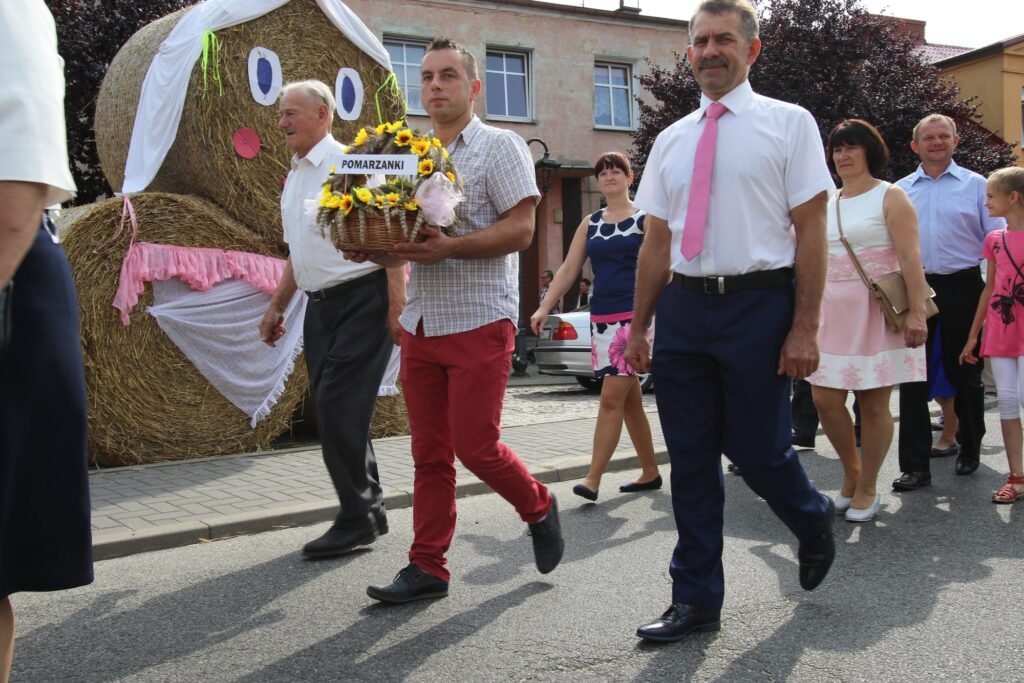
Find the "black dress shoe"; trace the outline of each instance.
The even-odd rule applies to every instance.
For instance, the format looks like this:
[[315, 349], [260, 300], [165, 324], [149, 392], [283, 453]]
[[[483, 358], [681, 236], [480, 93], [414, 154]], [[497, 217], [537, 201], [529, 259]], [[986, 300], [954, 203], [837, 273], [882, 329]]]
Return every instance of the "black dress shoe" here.
[[793, 446], [798, 446], [798, 447], [814, 449], [815, 447], [815, 435], [803, 435], [794, 433], [792, 440]]
[[640, 627], [636, 630], [636, 635], [642, 639], [660, 642], [673, 642], [683, 639], [687, 634], [697, 631], [718, 631], [720, 627], [720, 610], [681, 603], [674, 603], [658, 620]]
[[929, 472], [921, 471], [917, 472], [905, 472], [898, 478], [892, 482], [892, 488], [897, 491], [913, 491], [931, 484], [931, 476]]
[[741, 468], [733, 463], [730, 463], [727, 467], [727, 471], [737, 476], [742, 476]]
[[448, 582], [442, 580], [421, 570], [417, 565], [411, 563], [398, 573], [392, 583], [384, 587], [372, 586], [367, 587], [367, 596], [382, 602], [393, 603], [402, 603], [419, 600], [442, 598], [448, 595]]
[[359, 547], [372, 544], [378, 536], [387, 533], [387, 523], [385, 518], [382, 531], [380, 519], [370, 528], [352, 529], [333, 526], [319, 538], [306, 544], [303, 548], [302, 553], [304, 557], [312, 559], [321, 559], [339, 556], [352, 551]]
[[641, 483], [637, 482], [632, 482], [619, 487], [620, 492], [627, 493], [661, 489], [663, 481], [660, 475], [648, 482]]
[[551, 494], [551, 505], [546, 517], [537, 523], [529, 524], [529, 532], [532, 538], [536, 566], [539, 572], [543, 574], [549, 573], [560, 563], [564, 550], [564, 540], [562, 536], [556, 498]]
[[933, 458], [947, 457], [959, 455], [960, 451], [960, 447], [957, 443], [953, 443], [948, 447], [944, 449], [940, 449], [935, 447], [931, 448], [930, 457]]
[[978, 468], [980, 463], [978, 459], [974, 459], [961, 455], [957, 457], [955, 471], [957, 475], [966, 476], [974, 473]]
[[835, 506], [831, 498], [825, 497], [828, 502], [824, 518], [821, 522], [819, 532], [813, 541], [800, 544], [798, 552], [800, 585], [805, 590], [814, 590], [824, 579], [833, 563], [836, 552], [832, 527], [835, 514]]
[[572, 492], [576, 495], [590, 501], [596, 501], [598, 497], [598, 492], [590, 489], [582, 484], [578, 484], [573, 487]]

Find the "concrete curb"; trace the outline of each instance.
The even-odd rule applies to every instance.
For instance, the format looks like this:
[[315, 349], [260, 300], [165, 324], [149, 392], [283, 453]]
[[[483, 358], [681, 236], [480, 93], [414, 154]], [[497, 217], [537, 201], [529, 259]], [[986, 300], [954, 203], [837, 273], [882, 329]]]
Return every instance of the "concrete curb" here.
[[[158, 550], [214, 541], [241, 535], [253, 534], [277, 529], [310, 525], [331, 521], [337, 512], [337, 501], [325, 500], [264, 509], [230, 515], [216, 515], [200, 521], [167, 525], [134, 531], [121, 529], [93, 534], [93, 559], [98, 561]], [[591, 458], [571, 457], [554, 463], [530, 467], [531, 474], [543, 483], [570, 481], [583, 478], [589, 469]], [[458, 498], [492, 493], [492, 489], [483, 482], [469, 476], [456, 482], [456, 494]], [[639, 467], [639, 460], [634, 451], [616, 451], [605, 472], [615, 472]], [[412, 506], [412, 491], [401, 489], [386, 489], [384, 499], [386, 507], [391, 510], [407, 508]], [[655, 451], [659, 464], [668, 464], [667, 450]]]

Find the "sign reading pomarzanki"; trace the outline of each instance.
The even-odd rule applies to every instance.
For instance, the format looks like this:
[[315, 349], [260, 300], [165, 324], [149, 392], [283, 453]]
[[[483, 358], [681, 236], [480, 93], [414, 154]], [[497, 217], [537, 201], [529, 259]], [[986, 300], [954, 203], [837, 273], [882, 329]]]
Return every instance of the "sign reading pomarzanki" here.
[[416, 176], [419, 159], [415, 154], [391, 155], [346, 155], [337, 162], [334, 173], [344, 175], [365, 175], [379, 173], [388, 175], [409, 176]]

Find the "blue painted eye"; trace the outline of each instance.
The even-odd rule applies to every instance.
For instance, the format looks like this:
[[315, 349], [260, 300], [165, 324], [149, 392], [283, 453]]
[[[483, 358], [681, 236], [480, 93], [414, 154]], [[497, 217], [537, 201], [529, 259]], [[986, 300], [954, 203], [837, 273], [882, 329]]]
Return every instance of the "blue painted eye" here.
[[337, 112], [340, 119], [348, 121], [357, 120], [361, 114], [364, 98], [364, 87], [359, 73], [353, 69], [345, 67], [339, 70], [335, 85], [335, 97], [338, 105]]
[[269, 93], [272, 86], [272, 67], [269, 61], [264, 57], [260, 57], [257, 62], [257, 79], [259, 88], [264, 96]]
[[248, 71], [250, 90], [252, 96], [256, 102], [264, 106], [271, 106], [276, 104], [283, 83], [282, 72], [279, 57], [272, 51], [260, 46], [251, 49], [248, 60]]

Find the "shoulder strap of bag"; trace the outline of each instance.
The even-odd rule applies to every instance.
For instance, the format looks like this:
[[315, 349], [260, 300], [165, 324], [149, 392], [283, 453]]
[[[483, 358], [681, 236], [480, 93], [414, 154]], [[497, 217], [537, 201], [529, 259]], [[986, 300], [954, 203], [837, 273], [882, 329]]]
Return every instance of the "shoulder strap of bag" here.
[[1006, 241], [1006, 231], [1004, 230], [1001, 235], [1004, 251], [1011, 264], [1015, 269], [1019, 277], [1024, 281], [1024, 272], [1022, 272], [1022, 268], [1016, 262], [1013, 258]]
[[846, 238], [842, 227], [840, 206], [841, 196], [841, 189], [836, 192], [836, 202], [835, 200], [837, 224], [840, 236], [840, 240], [846, 249], [856, 269], [862, 280], [870, 291], [874, 292], [874, 284], [863, 268], [853, 249]]

